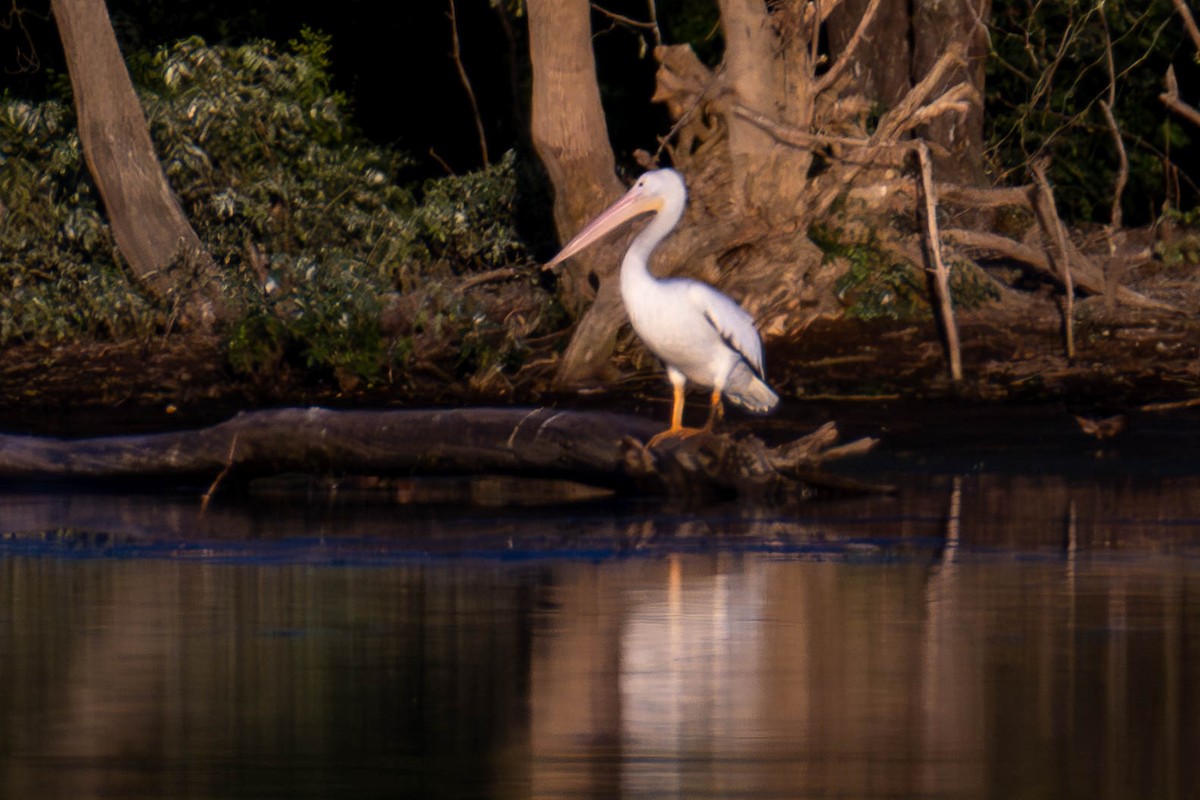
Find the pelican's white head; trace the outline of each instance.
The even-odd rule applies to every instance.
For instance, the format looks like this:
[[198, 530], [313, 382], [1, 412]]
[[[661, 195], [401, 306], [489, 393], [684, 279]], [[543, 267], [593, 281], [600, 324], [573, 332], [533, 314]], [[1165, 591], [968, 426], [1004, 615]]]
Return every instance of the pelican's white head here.
[[625, 194], [581, 230], [544, 268], [550, 268], [582, 250], [624, 223], [646, 213], [656, 213], [655, 227], [661, 227], [663, 236], [672, 229], [682, 216], [686, 203], [686, 187], [682, 175], [674, 169], [665, 168], [644, 173]]

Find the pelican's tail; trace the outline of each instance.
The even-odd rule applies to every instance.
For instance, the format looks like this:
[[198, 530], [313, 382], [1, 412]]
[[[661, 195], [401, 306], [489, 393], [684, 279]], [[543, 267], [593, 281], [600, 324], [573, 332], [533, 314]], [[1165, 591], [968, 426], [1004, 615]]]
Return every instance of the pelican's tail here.
[[740, 406], [753, 413], [769, 413], [779, 402], [779, 396], [743, 362], [739, 362], [731, 372], [723, 392], [726, 398], [734, 404]]

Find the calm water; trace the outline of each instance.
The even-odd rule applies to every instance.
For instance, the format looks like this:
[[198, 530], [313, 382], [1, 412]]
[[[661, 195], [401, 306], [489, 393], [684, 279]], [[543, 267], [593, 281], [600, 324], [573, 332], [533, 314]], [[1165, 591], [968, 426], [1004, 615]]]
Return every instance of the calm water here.
[[1106, 453], [1082, 453], [1091, 475], [910, 469], [897, 497], [837, 500], [766, 515], [715, 508], [700, 516], [656, 507], [593, 505], [563, 511], [426, 509], [343, 502], [219, 501], [200, 518], [194, 495], [7, 493], [0, 504], [0, 797], [327, 797], [1185, 798], [1200, 790], [1200, 469], [1117, 469]]

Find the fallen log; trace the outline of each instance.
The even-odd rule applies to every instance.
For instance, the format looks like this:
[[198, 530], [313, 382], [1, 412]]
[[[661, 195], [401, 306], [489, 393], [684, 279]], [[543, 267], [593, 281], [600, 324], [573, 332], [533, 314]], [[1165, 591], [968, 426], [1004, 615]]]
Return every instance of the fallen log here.
[[235, 483], [283, 473], [428, 476], [497, 474], [566, 480], [623, 492], [642, 492], [686, 498], [735, 495], [754, 499], [807, 496], [815, 489], [871, 489], [817, 471], [822, 462], [867, 451], [876, 444], [871, 438], [836, 447], [837, 429], [831, 422], [811, 434], [773, 449], [756, 438], [700, 434], [687, 439], [671, 439], [650, 450], [643, 445], [662, 425], [649, 419], [605, 412], [551, 409], [483, 408], [372, 411], [289, 408], [241, 413], [224, 423], [198, 430], [80, 439], [63, 439], [0, 434], [0, 478], [14, 480], [113, 480], [141, 478], [200, 479], [213, 482], [206, 499], [221, 483]]

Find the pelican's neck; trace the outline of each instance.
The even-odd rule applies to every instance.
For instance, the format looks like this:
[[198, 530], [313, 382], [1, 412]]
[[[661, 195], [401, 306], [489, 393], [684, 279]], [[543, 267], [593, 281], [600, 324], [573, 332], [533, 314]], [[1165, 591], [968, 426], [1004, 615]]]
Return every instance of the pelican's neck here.
[[621, 288], [625, 296], [644, 290], [646, 286], [656, 284], [657, 280], [650, 272], [648, 266], [650, 257], [659, 244], [671, 233], [681, 217], [684, 209], [684, 202], [681, 198], [678, 202], [668, 201], [651, 219], [633, 241], [628, 249], [622, 262], [621, 273]]

